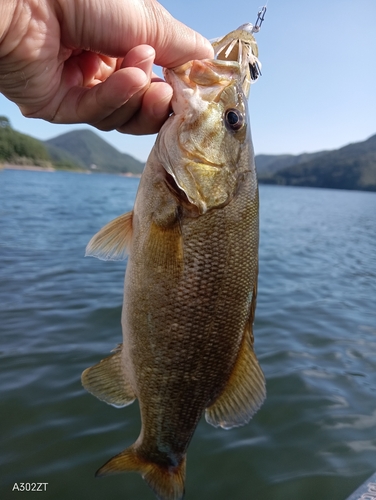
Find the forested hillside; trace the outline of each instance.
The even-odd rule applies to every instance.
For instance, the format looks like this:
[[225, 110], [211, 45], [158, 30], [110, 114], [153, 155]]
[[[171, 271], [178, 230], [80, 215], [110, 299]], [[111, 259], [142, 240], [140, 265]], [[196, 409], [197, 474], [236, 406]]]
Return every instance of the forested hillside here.
[[75, 162], [68, 159], [64, 159], [55, 161], [51, 156], [42, 142], [27, 135], [19, 132], [13, 129], [8, 118], [4, 116], [0, 116], [0, 163], [6, 163], [18, 165], [31, 165], [43, 167], [49, 167], [69, 169], [83, 169], [80, 165]]

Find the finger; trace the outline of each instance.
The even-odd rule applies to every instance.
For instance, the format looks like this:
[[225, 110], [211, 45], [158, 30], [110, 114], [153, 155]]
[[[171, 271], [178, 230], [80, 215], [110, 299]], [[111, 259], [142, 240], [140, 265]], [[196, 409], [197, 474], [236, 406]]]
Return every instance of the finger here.
[[[102, 130], [109, 130], [118, 129], [132, 119], [133, 115], [137, 114], [142, 106], [144, 95], [148, 90], [147, 85], [131, 97], [126, 103], [98, 122], [92, 123], [98, 128]], [[165, 119], [171, 96], [171, 90], [167, 88], [165, 93], [164, 88], [159, 92], [147, 92], [152, 97], [148, 101], [149, 108], [148, 113], [149, 119], [144, 133], [154, 133], [160, 125], [160, 120]], [[128, 66], [132, 67], [136, 67], [144, 71], [150, 82], [155, 75], [152, 72], [155, 53], [154, 49], [147, 45], [142, 45], [131, 49], [122, 61], [121, 68], [124, 69]], [[157, 124], [155, 124], [155, 117], [157, 117]], [[157, 102], [153, 102], [153, 96]]]
[[151, 82], [149, 87], [138, 92], [123, 105], [101, 120], [90, 124], [101, 130], [107, 131], [115, 129], [123, 133], [127, 133], [136, 135], [157, 133], [169, 115], [172, 95], [172, 88], [164, 81]]
[[161, 80], [150, 83], [152, 84], [143, 95], [141, 106], [134, 115], [120, 126], [116, 127], [119, 132], [137, 135], [149, 134], [153, 134], [158, 132], [168, 117], [171, 110], [172, 87], [165, 82]]
[[99, 121], [91, 123], [98, 128], [105, 131], [116, 129], [122, 132], [137, 134], [149, 134], [158, 132], [163, 123], [168, 116], [170, 109], [170, 103], [172, 96], [172, 90], [170, 86], [156, 75], [152, 72], [155, 53], [153, 48], [147, 45], [144, 45], [133, 48], [126, 56], [121, 65], [124, 69], [127, 66], [136, 66], [144, 71], [151, 81], [150, 86], [142, 89], [130, 98], [127, 102], [107, 116]]
[[127, 102], [99, 121], [93, 122], [90, 124], [101, 130], [106, 131], [110, 131], [116, 129], [121, 126], [125, 123], [129, 122], [137, 113], [142, 106], [142, 102], [143, 96], [146, 90], [145, 89], [138, 92], [131, 97]]
[[150, 46], [145, 44], [134, 47], [130, 50], [123, 59], [120, 68], [132, 67], [136, 67], [144, 71], [144, 72], [150, 79], [152, 75], [152, 70], [155, 57], [155, 50]]
[[96, 85], [91, 88], [83, 88], [80, 86], [74, 86], [65, 94], [55, 96], [59, 103], [58, 108], [52, 120], [54, 123], [79, 123], [84, 122], [92, 124], [98, 123], [106, 118], [124, 105], [136, 94], [149, 86], [149, 80], [146, 74], [140, 68], [124, 68], [114, 73], [105, 81]]
[[76, 66], [82, 75], [82, 87], [90, 87], [106, 79], [113, 73], [116, 68], [116, 59], [86, 51], [81, 51], [79, 54], [72, 56], [70, 60], [67, 64], [67, 70]]
[[[80, 53], [67, 64], [64, 71], [68, 74], [76, 74], [80, 73], [88, 88], [84, 88], [77, 82], [66, 94], [61, 89], [55, 97], [55, 103], [58, 102], [57, 111], [51, 121], [57, 123], [75, 123], [84, 122], [89, 123], [102, 130], [111, 130], [124, 126], [142, 107], [143, 96], [149, 87], [151, 77], [154, 81], [164, 81], [155, 77], [152, 71], [155, 52], [150, 46], [144, 45], [133, 48], [121, 62], [122, 68], [113, 74], [104, 82], [94, 79], [90, 81], [84, 76], [93, 73], [99, 79], [106, 75], [107, 68], [114, 68], [114, 62], [105, 58], [96, 58], [90, 53]], [[165, 82], [161, 90], [149, 92], [147, 99], [148, 106], [144, 133], [156, 133], [168, 115], [172, 91]], [[72, 83], [69, 77], [65, 78], [63, 74], [62, 85]], [[50, 107], [54, 108], [54, 103], [50, 103]], [[127, 68], [128, 65], [139, 66]], [[132, 134], [132, 126], [128, 127]], [[104, 71], [100, 71], [104, 64]], [[76, 65], [80, 71], [76, 71]]]

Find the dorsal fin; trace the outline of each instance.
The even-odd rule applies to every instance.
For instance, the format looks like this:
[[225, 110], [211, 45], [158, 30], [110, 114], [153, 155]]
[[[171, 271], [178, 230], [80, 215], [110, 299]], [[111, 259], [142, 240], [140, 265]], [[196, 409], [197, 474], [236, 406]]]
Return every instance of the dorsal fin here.
[[132, 237], [132, 223], [133, 211], [131, 211], [118, 217], [107, 224], [97, 233], [91, 239], [86, 248], [85, 256], [91, 256], [103, 260], [122, 260], [126, 258]]

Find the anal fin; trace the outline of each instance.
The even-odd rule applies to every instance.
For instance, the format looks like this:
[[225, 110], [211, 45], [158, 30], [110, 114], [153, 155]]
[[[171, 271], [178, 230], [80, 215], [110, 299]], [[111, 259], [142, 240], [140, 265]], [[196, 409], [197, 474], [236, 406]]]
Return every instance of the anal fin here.
[[230, 377], [223, 391], [211, 406], [205, 410], [205, 417], [208, 423], [216, 427], [220, 427], [227, 429], [246, 424], [258, 410], [262, 404], [266, 396], [265, 379], [253, 349], [253, 338], [252, 327], [255, 305], [255, 299], [256, 289], [254, 292], [253, 299], [250, 310], [250, 317], [245, 328], [244, 334], [238, 357]]
[[84, 388], [99, 399], [107, 403], [117, 407], [122, 407], [130, 404], [137, 398], [127, 379], [122, 366], [121, 351], [122, 345], [120, 345], [113, 354], [91, 367], [86, 369], [82, 374], [81, 379]]

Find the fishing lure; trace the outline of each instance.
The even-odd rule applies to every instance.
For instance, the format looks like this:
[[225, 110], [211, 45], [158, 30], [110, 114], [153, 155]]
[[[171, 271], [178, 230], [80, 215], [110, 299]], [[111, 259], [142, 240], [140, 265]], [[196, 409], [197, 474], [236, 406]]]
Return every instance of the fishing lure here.
[[266, 5], [259, 10], [255, 24], [247, 23], [242, 25], [237, 29], [222, 37], [211, 40], [214, 50], [216, 58], [220, 60], [237, 61], [240, 65], [244, 79], [242, 85], [244, 93], [248, 97], [251, 84], [257, 81], [261, 73], [261, 64], [258, 58], [258, 48], [257, 43], [253, 35], [259, 32], [265, 16], [266, 10]]

